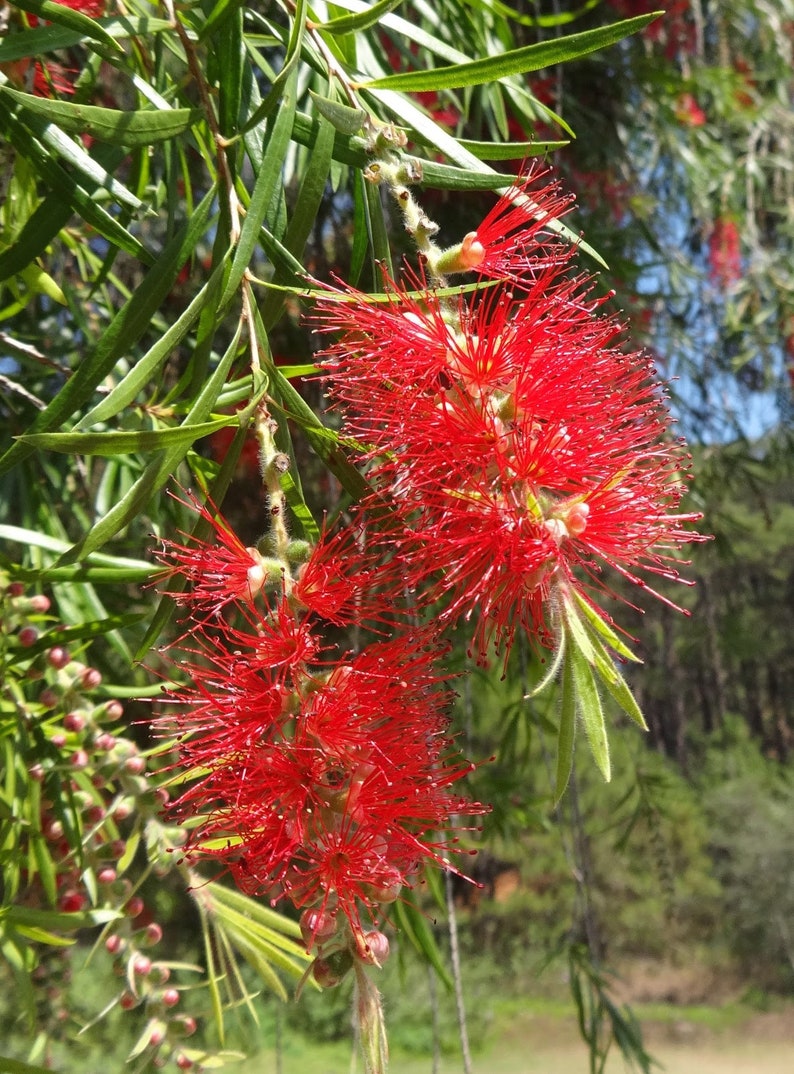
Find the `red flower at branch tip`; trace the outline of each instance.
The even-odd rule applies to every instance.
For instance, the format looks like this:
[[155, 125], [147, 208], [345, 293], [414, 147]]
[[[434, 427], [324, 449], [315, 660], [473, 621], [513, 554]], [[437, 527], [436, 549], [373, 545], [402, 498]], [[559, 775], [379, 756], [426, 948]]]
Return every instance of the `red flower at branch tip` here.
[[684, 527], [698, 516], [679, 513], [688, 459], [669, 435], [669, 417], [649, 359], [620, 347], [621, 325], [598, 309], [606, 299], [594, 298], [592, 281], [565, 273], [576, 251], [560, 242], [553, 251], [533, 220], [526, 220], [524, 237], [516, 228], [516, 197], [509, 193], [490, 216], [489, 245], [498, 251], [500, 221], [506, 229], [504, 250], [513, 270], [523, 269], [519, 290], [496, 288], [451, 302], [427, 287], [418, 299], [390, 279], [386, 304], [348, 290], [342, 303], [332, 293], [320, 299], [317, 323], [341, 337], [326, 353], [332, 390], [346, 413], [346, 433], [369, 446], [370, 475], [381, 497], [390, 492], [399, 526], [384, 532], [381, 543], [392, 565], [394, 587], [409, 585], [424, 601], [444, 600], [439, 616], [443, 622], [475, 616], [477, 646], [484, 650], [490, 638], [509, 643], [518, 625], [549, 642], [558, 586], [609, 592], [600, 575], [605, 564], [641, 585], [638, 570], [676, 579], [675, 549], [697, 537]]

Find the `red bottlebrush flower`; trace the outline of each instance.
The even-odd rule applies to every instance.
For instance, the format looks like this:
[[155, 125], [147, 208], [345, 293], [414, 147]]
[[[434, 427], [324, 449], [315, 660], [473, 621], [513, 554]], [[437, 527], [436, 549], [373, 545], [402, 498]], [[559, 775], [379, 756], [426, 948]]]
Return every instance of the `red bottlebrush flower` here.
[[181, 711], [161, 721], [168, 730], [179, 732], [181, 763], [197, 780], [176, 804], [177, 811], [202, 818], [187, 846], [187, 853], [209, 855], [227, 864], [244, 889], [291, 899], [296, 906], [317, 906], [346, 914], [355, 933], [361, 931], [360, 908], [377, 903], [379, 894], [408, 882], [423, 859], [441, 860], [437, 834], [450, 828], [450, 815], [481, 813], [482, 808], [451, 795], [448, 788], [472, 767], [452, 757], [450, 741], [445, 737], [448, 694], [433, 664], [439, 651], [423, 637], [397, 638], [371, 646], [328, 673], [294, 663], [288, 677], [207, 637], [204, 644], [208, 659], [187, 666], [194, 684], [170, 697]]
[[322, 298], [319, 322], [342, 337], [327, 353], [334, 394], [346, 409], [348, 433], [370, 446], [371, 476], [381, 496], [390, 489], [398, 524], [382, 536], [392, 561], [394, 584], [412, 586], [430, 602], [443, 598], [442, 622], [477, 616], [477, 646], [483, 650], [491, 636], [508, 644], [517, 625], [548, 642], [555, 587], [593, 583], [603, 590], [599, 565], [608, 564], [636, 582], [638, 569], [677, 578], [669, 551], [696, 537], [682, 527], [695, 516], [678, 514], [686, 459], [668, 436], [669, 418], [649, 360], [616, 347], [622, 325], [600, 313], [588, 280], [564, 275], [574, 251], [561, 245], [552, 253], [544, 241], [535, 266], [531, 253], [536, 224], [527, 222], [528, 239], [513, 235], [515, 198], [509, 194], [491, 217], [493, 247], [499, 248], [498, 221], [504, 221], [508, 241], [526, 264], [521, 293], [499, 289], [459, 300], [456, 308], [427, 288], [418, 300], [390, 280], [388, 305], [359, 296], [353, 302]]
[[[457, 264], [442, 267], [445, 272], [475, 270], [488, 277], [500, 279], [511, 279], [522, 284], [528, 272], [537, 272], [541, 265], [541, 242], [556, 242], [555, 223], [572, 208], [574, 197], [562, 193], [558, 181], [543, 183], [550, 171], [532, 168], [500, 198], [475, 231], [466, 235], [462, 241]], [[556, 244], [548, 247], [547, 255], [554, 259], [563, 256], [563, 251]]]
[[209, 615], [217, 615], [224, 606], [235, 601], [250, 602], [268, 581], [277, 583], [281, 576], [279, 565], [266, 559], [254, 548], [244, 546], [220, 516], [203, 505], [188, 492], [188, 501], [178, 500], [182, 504], [195, 510], [202, 520], [210, 526], [218, 540], [215, 544], [190, 538], [188, 534], [181, 534], [194, 542], [188, 545], [164, 539], [155, 557], [167, 568], [160, 578], [182, 577], [192, 586], [188, 592], [174, 591], [169, 594], [180, 604]]
[[709, 248], [708, 255], [711, 280], [723, 289], [728, 289], [742, 277], [740, 235], [736, 222], [728, 217], [722, 216], [717, 219], [709, 239]]

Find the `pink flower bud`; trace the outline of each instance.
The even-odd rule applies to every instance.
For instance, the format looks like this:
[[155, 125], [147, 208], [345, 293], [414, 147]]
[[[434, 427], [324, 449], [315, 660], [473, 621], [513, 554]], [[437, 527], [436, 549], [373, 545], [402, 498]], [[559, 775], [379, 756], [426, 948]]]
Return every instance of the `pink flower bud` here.
[[82, 911], [86, 906], [88, 901], [85, 895], [79, 892], [72, 891], [63, 894], [59, 900], [58, 904], [61, 911], [68, 913], [74, 913]]
[[57, 819], [51, 819], [43, 826], [43, 833], [46, 839], [51, 842], [56, 842], [63, 837], [64, 831], [61, 821]]
[[131, 775], [141, 775], [145, 770], [146, 766], [146, 762], [144, 758], [140, 756], [131, 756], [124, 763], [124, 770]]
[[11, 582], [8, 586], [6, 591], [9, 597], [16, 598], [22, 596], [26, 590], [23, 582]]
[[70, 660], [70, 656], [68, 650], [60, 646], [56, 646], [47, 651], [47, 659], [50, 665], [56, 669], [60, 669], [66, 666]]
[[127, 990], [121, 996], [119, 1002], [120, 1005], [123, 1010], [132, 1010], [137, 1006], [139, 1001], [137, 997]]
[[35, 644], [39, 637], [39, 632], [34, 626], [25, 626], [18, 631], [17, 638], [19, 644], [25, 648], [30, 647]]
[[122, 937], [117, 934], [112, 934], [105, 940], [105, 947], [109, 954], [116, 954], [124, 950], [125, 942]]
[[143, 899], [138, 896], [131, 897], [122, 910], [127, 917], [134, 918], [143, 913], [144, 905]]
[[120, 719], [124, 712], [124, 707], [118, 700], [110, 700], [104, 707], [104, 715], [106, 719], [113, 721]]
[[176, 1065], [181, 1070], [191, 1070], [194, 1064], [191, 1059], [183, 1053], [180, 1053], [176, 1058]]
[[50, 610], [51, 604], [49, 598], [41, 594], [37, 594], [30, 598], [30, 607], [33, 612], [41, 614], [45, 613]]
[[73, 711], [66, 714], [64, 718], [64, 726], [68, 732], [81, 732], [85, 726], [86, 722], [85, 716], [81, 713], [77, 711]]
[[114, 883], [117, 878], [116, 870], [110, 867], [105, 867], [97, 875], [97, 879], [100, 884], [105, 884], [105, 885]]
[[389, 956], [390, 947], [388, 938], [384, 933], [374, 930], [364, 934], [363, 938], [363, 948], [359, 956], [364, 961], [372, 963], [381, 967]]
[[133, 972], [140, 976], [148, 976], [152, 968], [152, 962], [147, 956], [139, 955], [133, 959]]
[[180, 996], [176, 988], [171, 988], [164, 991], [161, 998], [162, 1002], [166, 1007], [170, 1008], [174, 1006], [179, 1002]]
[[145, 927], [143, 939], [147, 946], [153, 946], [160, 942], [163, 934], [161, 926], [156, 922], [152, 922]]
[[102, 681], [102, 674], [96, 669], [88, 667], [83, 670], [80, 678], [82, 687], [87, 690], [93, 689], [100, 685]]
[[69, 759], [70, 766], [74, 769], [81, 770], [85, 769], [89, 763], [89, 757], [85, 750], [79, 749]]
[[307, 909], [302, 914], [300, 920], [301, 935], [308, 949], [315, 945], [320, 945], [329, 939], [335, 934], [337, 927], [337, 922], [334, 915], [319, 909]]
[[162, 1044], [166, 1036], [165, 1027], [161, 1024], [155, 1024], [150, 1031], [148, 1043], [150, 1047], [157, 1048]]
[[39, 696], [39, 701], [44, 707], [49, 709], [57, 706], [60, 699], [59, 693], [51, 687], [46, 687]]

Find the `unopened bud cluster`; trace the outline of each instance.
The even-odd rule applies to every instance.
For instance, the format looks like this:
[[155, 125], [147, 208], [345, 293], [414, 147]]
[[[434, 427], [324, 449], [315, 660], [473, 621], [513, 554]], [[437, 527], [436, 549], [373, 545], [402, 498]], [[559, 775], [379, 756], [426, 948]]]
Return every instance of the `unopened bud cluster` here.
[[[161, 875], [176, 864], [169, 850], [185, 841], [182, 828], [163, 826], [156, 818], [168, 801], [168, 793], [147, 779], [147, 762], [136, 743], [121, 731], [124, 708], [120, 701], [96, 696], [103, 680], [100, 671], [75, 656], [50, 615], [51, 600], [42, 594], [29, 595], [23, 585], [0, 576], [0, 656], [3, 686], [0, 707], [5, 733], [13, 736], [18, 780], [27, 780], [29, 791], [20, 796], [29, 812], [14, 832], [17, 843], [11, 858], [20, 867], [5, 869], [5, 894], [26, 907], [75, 916], [71, 927], [60, 917], [57, 931], [68, 933], [112, 919], [102, 935], [120, 983], [116, 1000], [122, 1009], [140, 1008], [145, 1014], [146, 1049], [153, 1060], [173, 1060], [180, 1069], [199, 1068], [185, 1056], [179, 1042], [195, 1032], [195, 1019], [179, 1009], [180, 993], [170, 982], [170, 966], [152, 955], [162, 936], [162, 927], [153, 920], [128, 873], [135, 853], [128, 837], [142, 824], [152, 867]], [[71, 976], [71, 949], [31, 944], [37, 964], [33, 972], [37, 995], [47, 998], [37, 1009], [38, 1028], [50, 1038], [62, 1037], [70, 1020], [68, 986]]]

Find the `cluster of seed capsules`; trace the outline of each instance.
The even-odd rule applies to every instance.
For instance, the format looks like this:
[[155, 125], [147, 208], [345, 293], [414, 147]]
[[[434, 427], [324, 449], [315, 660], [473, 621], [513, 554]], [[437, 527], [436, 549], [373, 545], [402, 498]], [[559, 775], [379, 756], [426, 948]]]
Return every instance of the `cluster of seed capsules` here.
[[[16, 840], [13, 853], [4, 856], [5, 896], [21, 919], [47, 923], [47, 914], [52, 911], [55, 933], [102, 929], [100, 938], [121, 983], [103, 1013], [115, 1007], [142, 1012], [144, 1025], [136, 1049], [139, 1059], [159, 1068], [172, 1061], [180, 1069], [201, 1069], [182, 1044], [196, 1029], [195, 1018], [181, 1010], [182, 990], [170, 983], [171, 967], [166, 960], [151, 957], [163, 934], [129, 875], [136, 857], [132, 832], [145, 831], [150, 864], [160, 875], [174, 866], [173, 856], [164, 851], [183, 842], [184, 832], [157, 819], [168, 800], [168, 791], [152, 786], [146, 771], [146, 760], [133, 740], [119, 731], [125, 707], [117, 700], [98, 697], [103, 682], [99, 670], [73, 657], [50, 613], [50, 599], [43, 594], [27, 595], [23, 584], [0, 578], [0, 641], [4, 666], [1, 718], [6, 731], [13, 735], [16, 782], [25, 781], [27, 793], [19, 796], [27, 813], [9, 837]], [[91, 947], [53, 946], [27, 941], [23, 955], [35, 987], [37, 1028], [50, 1042], [66, 1039], [80, 1017], [70, 986], [80, 957], [88, 958]]]

